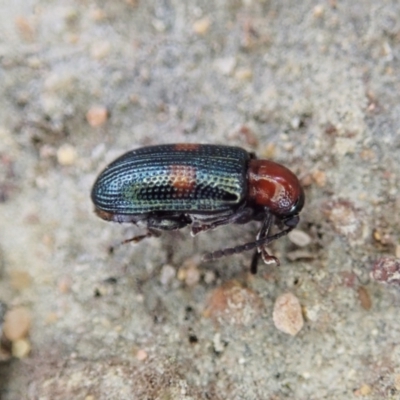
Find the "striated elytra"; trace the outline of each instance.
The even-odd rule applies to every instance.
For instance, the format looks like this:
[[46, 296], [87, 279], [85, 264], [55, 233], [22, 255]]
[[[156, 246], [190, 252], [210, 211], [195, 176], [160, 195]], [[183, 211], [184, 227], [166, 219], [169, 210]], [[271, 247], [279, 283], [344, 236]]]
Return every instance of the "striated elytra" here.
[[[191, 226], [192, 235], [230, 223], [241, 224], [256, 220], [261, 222], [261, 227], [254, 241], [236, 247], [223, 249], [205, 255], [203, 259], [208, 261], [236, 253], [256, 249], [256, 254], [260, 254], [266, 263], [274, 261], [279, 265], [279, 260], [267, 253], [266, 245], [290, 232], [299, 223], [299, 214], [304, 204], [304, 192], [297, 177], [288, 169], [282, 165], [268, 160], [257, 160], [254, 154], [237, 147], [218, 145], [192, 144], [167, 144], [140, 148], [126, 153], [107, 166], [99, 175], [92, 188], [91, 197], [95, 207], [95, 213], [101, 218], [108, 221], [133, 223], [148, 230], [147, 234], [131, 239], [137, 241], [149, 236], [158, 235], [160, 231], [181, 229], [187, 225]], [[274, 223], [282, 227], [281, 231], [272, 235], [270, 231]], [[256, 271], [256, 257], [253, 257], [252, 272]]]

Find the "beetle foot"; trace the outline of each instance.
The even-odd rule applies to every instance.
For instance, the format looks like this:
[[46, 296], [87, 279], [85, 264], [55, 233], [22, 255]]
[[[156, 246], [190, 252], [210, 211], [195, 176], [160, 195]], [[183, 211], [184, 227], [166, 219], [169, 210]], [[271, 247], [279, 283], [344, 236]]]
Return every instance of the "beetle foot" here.
[[264, 248], [259, 248], [258, 251], [260, 253], [263, 260], [265, 264], [271, 264], [275, 263], [278, 268], [280, 266], [280, 262], [278, 258], [269, 254], [267, 250]]

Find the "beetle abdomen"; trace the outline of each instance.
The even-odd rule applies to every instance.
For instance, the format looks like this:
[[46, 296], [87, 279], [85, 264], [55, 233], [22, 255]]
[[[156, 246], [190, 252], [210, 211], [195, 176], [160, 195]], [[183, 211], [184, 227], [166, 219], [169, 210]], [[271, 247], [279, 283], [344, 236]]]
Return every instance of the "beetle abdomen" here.
[[242, 202], [247, 194], [247, 167], [250, 156], [245, 150], [236, 147], [192, 144], [172, 144], [146, 147], [131, 151], [121, 156], [107, 167], [99, 176], [92, 190], [92, 199], [97, 209], [114, 214], [138, 214], [161, 211], [184, 212], [196, 211], [205, 212], [216, 211], [220, 212]]

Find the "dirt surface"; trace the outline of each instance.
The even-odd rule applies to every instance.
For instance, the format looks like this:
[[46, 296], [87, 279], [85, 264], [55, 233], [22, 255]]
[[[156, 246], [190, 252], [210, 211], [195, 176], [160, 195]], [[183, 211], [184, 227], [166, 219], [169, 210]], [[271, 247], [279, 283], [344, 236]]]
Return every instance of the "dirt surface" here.
[[[31, 316], [29, 335], [12, 344], [3, 339], [6, 354], [12, 347], [15, 357], [0, 363], [0, 393], [3, 400], [36, 399], [271, 399], [400, 399], [400, 291], [398, 278], [387, 285], [370, 278], [374, 263], [383, 256], [400, 258], [400, 1], [380, 1], [212, 1], [143, 0], [89, 1], [1, 0], [0, 23], [0, 300], [11, 310], [20, 307]], [[277, 241], [270, 249], [281, 258], [281, 267], [260, 264], [257, 276], [249, 274], [250, 253], [205, 263], [199, 261], [203, 253], [254, 239], [257, 225], [229, 226], [191, 238], [187, 229], [109, 251], [110, 247], [139, 232], [136, 227], [107, 223], [94, 216], [89, 192], [97, 173], [119, 154], [139, 146], [174, 142], [195, 142], [237, 145], [290, 167], [300, 177], [308, 196], [297, 235]], [[273, 312], [276, 299], [288, 292], [300, 304], [305, 323], [295, 337], [282, 332], [274, 326]]]

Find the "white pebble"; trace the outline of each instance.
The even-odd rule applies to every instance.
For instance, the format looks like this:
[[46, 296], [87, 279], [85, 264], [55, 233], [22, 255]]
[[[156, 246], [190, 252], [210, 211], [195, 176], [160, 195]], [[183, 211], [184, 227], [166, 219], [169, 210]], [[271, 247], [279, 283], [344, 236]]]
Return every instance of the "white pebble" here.
[[289, 231], [288, 237], [291, 242], [300, 247], [304, 247], [310, 244], [311, 242], [311, 237], [306, 233], [300, 230], [296, 229], [290, 232]]
[[274, 306], [273, 315], [273, 320], [276, 327], [279, 330], [290, 335], [294, 336], [302, 329], [304, 322], [300, 303], [296, 296], [291, 293], [285, 293], [277, 298]]

